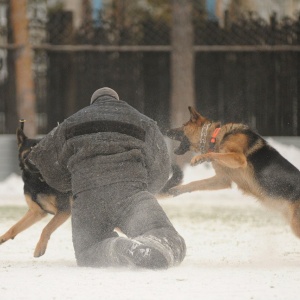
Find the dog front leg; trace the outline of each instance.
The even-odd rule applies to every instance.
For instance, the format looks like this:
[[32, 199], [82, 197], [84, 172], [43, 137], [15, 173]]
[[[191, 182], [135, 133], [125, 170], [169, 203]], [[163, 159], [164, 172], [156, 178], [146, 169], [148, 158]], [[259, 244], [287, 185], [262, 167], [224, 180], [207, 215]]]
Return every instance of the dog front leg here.
[[13, 226], [3, 235], [0, 238], [0, 244], [2, 244], [5, 242], [10, 239], [14, 239], [19, 233], [25, 230], [46, 216], [46, 213], [42, 212], [38, 210], [33, 210], [29, 209], [23, 217]]
[[43, 230], [39, 241], [36, 246], [34, 253], [34, 257], [39, 257], [45, 254], [48, 242], [53, 232], [60, 226], [69, 218], [70, 214], [70, 212], [63, 212], [59, 211], [50, 221]]
[[195, 181], [185, 185], [181, 185], [173, 188], [169, 190], [169, 194], [176, 196], [184, 193], [203, 190], [216, 190], [230, 188], [231, 186], [231, 181], [227, 178], [220, 176], [217, 176], [217, 175], [210, 178], [201, 180], [199, 181]]
[[245, 168], [247, 165], [247, 160], [244, 154], [242, 153], [237, 152], [221, 153], [217, 153], [212, 152], [204, 154], [198, 155], [192, 158], [191, 163], [192, 166], [202, 163], [206, 161], [211, 162], [209, 161], [214, 161], [220, 164], [220, 165], [235, 169], [236, 168]]

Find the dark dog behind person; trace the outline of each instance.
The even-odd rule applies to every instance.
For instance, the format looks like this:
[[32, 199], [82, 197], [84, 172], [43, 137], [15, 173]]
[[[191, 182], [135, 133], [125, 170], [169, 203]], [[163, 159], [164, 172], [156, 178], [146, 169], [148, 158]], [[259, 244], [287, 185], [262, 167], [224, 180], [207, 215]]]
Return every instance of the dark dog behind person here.
[[[94, 267], [119, 266], [136, 266], [146, 268], [167, 268], [180, 263], [185, 257], [186, 247], [183, 239], [174, 228], [153, 194], [159, 192], [166, 182], [170, 171], [170, 161], [166, 145], [160, 130], [154, 121], [139, 112], [125, 102], [121, 100], [116, 92], [109, 88], [101, 88], [92, 95], [90, 106], [84, 108], [67, 119], [48, 134], [31, 152], [29, 159], [39, 170], [48, 184], [62, 192], [72, 191], [74, 198], [72, 209], [72, 231], [74, 248], [78, 265]], [[114, 230], [118, 226], [128, 237], [119, 237]]]

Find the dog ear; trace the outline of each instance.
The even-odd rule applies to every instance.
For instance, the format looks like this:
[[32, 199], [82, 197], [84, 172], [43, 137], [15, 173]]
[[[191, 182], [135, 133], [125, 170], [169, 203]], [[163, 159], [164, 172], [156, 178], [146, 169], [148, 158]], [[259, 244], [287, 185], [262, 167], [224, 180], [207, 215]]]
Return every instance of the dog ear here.
[[194, 123], [198, 122], [203, 123], [205, 119], [205, 118], [200, 115], [201, 114], [197, 112], [196, 109], [190, 106], [188, 108], [190, 112], [190, 121]]
[[22, 145], [27, 138], [27, 136], [26, 136], [21, 128], [18, 128], [16, 133], [17, 137], [17, 141], [19, 148]]

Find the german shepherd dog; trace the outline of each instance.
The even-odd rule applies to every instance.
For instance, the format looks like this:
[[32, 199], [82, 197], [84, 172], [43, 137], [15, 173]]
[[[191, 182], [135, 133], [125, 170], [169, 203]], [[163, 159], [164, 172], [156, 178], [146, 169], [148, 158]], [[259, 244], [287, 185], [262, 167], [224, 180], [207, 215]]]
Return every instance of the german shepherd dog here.
[[192, 166], [205, 162], [211, 162], [215, 172], [215, 176], [207, 179], [192, 182], [185, 185], [180, 185], [169, 190], [169, 194], [176, 195], [188, 192], [203, 190], [214, 190], [230, 188], [233, 181], [245, 193], [254, 196], [267, 206], [279, 210], [286, 218], [296, 236], [300, 238], [300, 171], [284, 158], [259, 135], [243, 124], [234, 123], [230, 123], [222, 125], [218, 122], [214, 122], [204, 117], [193, 108], [189, 106], [190, 116], [190, 120], [181, 127], [168, 130], [167, 136], [174, 140], [180, 141], [180, 146], [173, 152], [178, 155], [184, 155], [188, 150], [200, 153], [193, 157], [191, 161]]
[[24, 192], [26, 201], [28, 206], [28, 210], [23, 217], [4, 234], [5, 235], [0, 236], [0, 244], [2, 244], [8, 240], [13, 239], [21, 232], [25, 230], [35, 223], [39, 221], [48, 214], [54, 215], [54, 216], [43, 230], [34, 252], [34, 257], [40, 257], [46, 252], [47, 245], [52, 233], [69, 218], [71, 211], [71, 202], [72, 200], [71, 193], [62, 193], [52, 188], [45, 182], [37, 169], [26, 160], [27, 157], [31, 150], [40, 140], [38, 139], [30, 139], [24, 134], [22, 124], [20, 128], [17, 129], [17, 138], [19, 158], [19, 164], [22, 171], [22, 177], [24, 184]]

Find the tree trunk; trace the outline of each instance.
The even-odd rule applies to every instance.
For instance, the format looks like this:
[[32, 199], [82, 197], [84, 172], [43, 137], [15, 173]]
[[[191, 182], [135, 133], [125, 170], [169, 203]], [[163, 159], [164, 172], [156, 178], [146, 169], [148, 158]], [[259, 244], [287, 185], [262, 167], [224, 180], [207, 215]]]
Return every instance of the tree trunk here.
[[172, 27], [172, 42], [171, 65], [171, 118], [170, 122], [172, 127], [176, 126], [180, 126], [189, 119], [188, 106], [194, 106], [195, 102], [194, 77], [194, 62], [193, 39], [192, 10], [192, 0], [173, 0]]
[[31, 137], [35, 136], [37, 132], [36, 111], [36, 100], [34, 90], [34, 83], [32, 71], [32, 52], [29, 41], [27, 10], [27, 0], [10, 0], [11, 16], [11, 20], [14, 42], [16, 45], [21, 47], [15, 52], [15, 63], [16, 85], [17, 109], [18, 117], [23, 118], [27, 120], [25, 127], [26, 134]]

